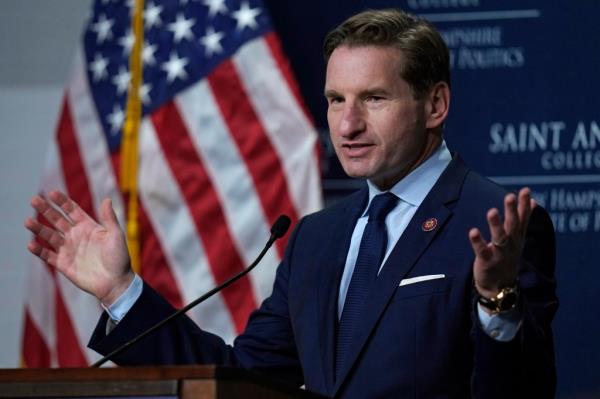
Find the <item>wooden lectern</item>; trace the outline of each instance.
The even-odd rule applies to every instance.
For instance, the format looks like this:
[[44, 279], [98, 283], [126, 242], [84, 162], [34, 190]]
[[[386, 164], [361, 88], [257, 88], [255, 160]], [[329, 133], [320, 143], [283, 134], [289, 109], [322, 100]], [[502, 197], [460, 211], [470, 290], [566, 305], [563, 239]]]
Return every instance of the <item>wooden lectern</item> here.
[[120, 398], [157, 399], [175, 398], [188, 399], [245, 398], [273, 399], [286, 398], [323, 398], [318, 395], [299, 389], [276, 383], [246, 370], [208, 366], [176, 366], [174, 367], [132, 367], [87, 369], [8, 369], [0, 370], [0, 398]]

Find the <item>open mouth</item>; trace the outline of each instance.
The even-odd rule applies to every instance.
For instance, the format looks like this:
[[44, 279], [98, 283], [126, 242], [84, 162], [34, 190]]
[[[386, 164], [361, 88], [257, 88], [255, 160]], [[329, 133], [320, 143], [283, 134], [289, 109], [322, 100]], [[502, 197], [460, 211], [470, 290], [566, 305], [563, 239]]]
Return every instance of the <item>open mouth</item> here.
[[371, 146], [371, 144], [361, 143], [345, 143], [347, 144], [343, 144], [342, 147], [350, 149], [355, 149], [369, 147]]
[[366, 155], [370, 150], [373, 145], [366, 143], [346, 143], [342, 144], [342, 148], [347, 156], [352, 157], [360, 157]]

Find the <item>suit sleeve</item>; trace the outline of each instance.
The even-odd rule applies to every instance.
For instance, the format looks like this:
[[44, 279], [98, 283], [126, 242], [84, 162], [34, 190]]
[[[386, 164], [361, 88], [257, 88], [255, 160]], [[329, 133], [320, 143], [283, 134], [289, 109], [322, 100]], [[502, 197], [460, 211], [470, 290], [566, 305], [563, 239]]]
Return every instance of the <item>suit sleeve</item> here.
[[[302, 384], [303, 379], [290, 320], [287, 297], [290, 260], [300, 223], [289, 240], [284, 259], [278, 268], [272, 294], [250, 317], [245, 330], [234, 342], [233, 346], [227, 345], [220, 337], [202, 330], [190, 319], [184, 315], [164, 326], [114, 358], [114, 362], [120, 365], [164, 365], [187, 364], [212, 364], [247, 368], [260, 372], [266, 372], [272, 377], [299, 385]], [[104, 355], [146, 330], [175, 311], [173, 307], [149, 286], [145, 284], [141, 296], [117, 326], [107, 336], [106, 331], [107, 313], [102, 315], [87, 346]]]
[[520, 293], [519, 307], [523, 318], [521, 328], [513, 340], [509, 342], [499, 342], [488, 336], [481, 328], [473, 315], [473, 337], [475, 349], [475, 368], [473, 376], [473, 389], [474, 397], [479, 398], [513, 397], [518, 398], [534, 397], [539, 398], [554, 398], [556, 379], [553, 338], [551, 328], [551, 323], [558, 306], [556, 294], [555, 267], [555, 238], [552, 223], [547, 213], [540, 207], [536, 207], [532, 213], [519, 268], [519, 277]]

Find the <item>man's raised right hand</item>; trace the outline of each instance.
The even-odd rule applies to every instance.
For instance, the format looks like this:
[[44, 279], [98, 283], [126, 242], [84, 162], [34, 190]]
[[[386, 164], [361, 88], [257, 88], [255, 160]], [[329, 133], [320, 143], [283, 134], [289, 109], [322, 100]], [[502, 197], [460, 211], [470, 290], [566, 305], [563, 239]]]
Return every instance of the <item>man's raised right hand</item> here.
[[[31, 217], [26, 219], [25, 226], [35, 235], [28, 245], [29, 250], [48, 264], [55, 268], [81, 289], [95, 296], [106, 306], [110, 306], [127, 288], [135, 276], [131, 269], [125, 236], [119, 225], [109, 198], [103, 200], [100, 211], [100, 223], [98, 223], [75, 202], [59, 191], [53, 191], [48, 194], [48, 199], [38, 196], [32, 197], [31, 206], [50, 223], [50, 227]], [[64, 215], [53, 207], [51, 202], [63, 211]], [[40, 241], [47, 243], [46, 247]]]

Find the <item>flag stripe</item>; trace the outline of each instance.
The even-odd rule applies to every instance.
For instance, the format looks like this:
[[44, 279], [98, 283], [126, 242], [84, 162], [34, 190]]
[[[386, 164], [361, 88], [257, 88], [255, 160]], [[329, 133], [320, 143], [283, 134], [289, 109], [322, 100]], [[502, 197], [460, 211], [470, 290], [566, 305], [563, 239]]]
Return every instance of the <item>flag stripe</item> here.
[[80, 353], [85, 362], [77, 366], [83, 366], [88, 364], [99, 358], [98, 354], [88, 348], [85, 344], [89, 339], [98, 320], [102, 312], [99, 302], [95, 297], [83, 291], [73, 284], [62, 274], [56, 273], [57, 292], [59, 292], [63, 301], [65, 317], [68, 317], [71, 322], [73, 333], [76, 337], [79, 344]]
[[179, 308], [184, 305], [181, 295], [174, 277], [164, 255], [161, 243], [154, 231], [154, 229], [149, 220], [146, 212], [141, 202], [139, 206], [140, 240], [142, 242], [141, 255], [141, 276], [145, 281], [162, 295], [175, 307]]
[[37, 326], [31, 318], [29, 309], [27, 307], [24, 313], [24, 325], [22, 345], [22, 350], [24, 365], [27, 367], [42, 367], [47, 368], [51, 366], [50, 351], [49, 347]]
[[83, 163], [79, 155], [79, 148], [73, 126], [67, 99], [66, 97], [63, 102], [62, 109], [58, 129], [57, 139], [62, 167], [61, 169], [69, 196], [75, 200], [80, 206], [84, 210], [93, 217], [95, 217], [95, 212]]
[[[286, 81], [289, 88], [296, 100], [297, 107], [303, 112], [306, 119], [311, 126], [315, 126], [315, 121], [306, 104], [303, 100], [299, 85], [294, 76], [291, 66], [282, 49], [281, 42], [275, 31], [265, 35], [265, 40], [274, 59], [277, 64], [277, 70], [279, 70]], [[320, 174], [321, 148], [317, 136], [312, 140], [316, 139], [314, 143], [314, 152], [316, 172], [319, 176], [318, 181], [320, 185]], [[315, 199], [317, 208], [312, 208], [305, 212], [313, 212], [321, 207], [322, 198]], [[302, 133], [313, 133], [315, 129], [305, 131]], [[305, 204], [304, 200], [299, 204]]]
[[[151, 116], [160, 142], [172, 171], [180, 187], [194, 220], [197, 231], [204, 245], [211, 269], [217, 283], [221, 283], [243, 269], [244, 266], [233, 243], [218, 199], [203, 165], [195, 150], [174, 103], [170, 102], [164, 105]], [[244, 327], [250, 313], [256, 306], [250, 283], [247, 278], [243, 278], [234, 285], [223, 290], [222, 294], [234, 321], [236, 331], [241, 332]]]
[[[226, 122], [229, 130], [237, 145], [248, 167], [257, 191], [261, 199], [262, 207], [270, 223], [274, 222], [281, 212], [288, 215], [294, 224], [297, 220], [297, 213], [291, 201], [285, 176], [281, 172], [281, 164], [251, 104], [248, 100], [248, 94], [240, 81], [234, 64], [230, 61], [225, 61], [209, 75], [208, 81], [213, 92], [221, 114]], [[286, 240], [281, 240], [277, 242], [278, 253], [283, 256]], [[278, 209], [273, 208], [273, 204], [278, 204]]]
[[56, 304], [56, 320], [57, 334], [60, 338], [57, 342], [57, 352], [58, 364], [62, 367], [82, 367], [87, 365], [87, 360], [82, 351], [82, 347], [76, 333], [70, 316], [67, 311], [61, 291], [57, 290], [55, 298]]
[[[190, 134], [190, 136], [212, 182], [215, 182], [214, 188], [220, 199], [230, 231], [245, 265], [250, 264], [256, 257], [270, 235], [270, 226], [261, 204], [259, 196], [254, 186], [250, 172], [216, 105], [216, 101], [207, 82], [203, 81], [182, 93], [176, 101], [177, 106]], [[265, 256], [259, 268], [250, 274], [252, 285], [259, 298], [265, 298], [271, 292], [275, 269], [280, 260], [277, 251], [270, 250]], [[269, 204], [276, 209], [279, 204]]]
[[245, 45], [233, 58], [242, 83], [250, 94], [251, 108], [256, 114], [279, 160], [283, 178], [289, 185], [289, 192], [295, 208], [303, 215], [320, 209], [322, 200], [320, 190], [314, 187], [320, 187], [320, 177], [315, 155], [317, 136], [310, 122], [301, 111], [295, 98], [273, 59], [269, 48], [264, 40], [254, 40]]
[[314, 126], [314, 120], [302, 98], [299, 86], [294, 78], [292, 69], [289, 62], [283, 53], [278, 35], [274, 32], [267, 33], [264, 38], [273, 58], [277, 64], [277, 68], [273, 71], [279, 71], [285, 79], [287, 86], [295, 98], [296, 99], [297, 107], [303, 112], [306, 119]]
[[[147, 213], [148, 218], [164, 248], [164, 253], [179, 288], [186, 303], [203, 294], [215, 286], [215, 281], [203, 247], [197, 233], [193, 218], [167, 162], [153, 127], [149, 119], [145, 119], [141, 125], [140, 148], [140, 199]], [[203, 328], [220, 333], [225, 341], [231, 343], [236, 334], [232, 319], [221, 295], [215, 295], [204, 303], [187, 313]]]
[[[31, 343], [26, 337], [23, 342], [23, 357], [28, 367], [50, 367], [56, 365], [55, 353], [56, 341], [54, 311], [55, 307], [54, 302], [55, 290], [53, 277], [46, 264], [37, 258], [31, 258], [29, 276], [27, 282], [27, 292], [30, 294], [26, 296], [26, 313], [30, 320], [31, 326], [41, 336], [40, 340], [36, 340], [34, 332], [31, 338], [35, 340]], [[38, 360], [37, 354], [43, 355]], [[48, 354], [47, 362], [44, 354]]]

